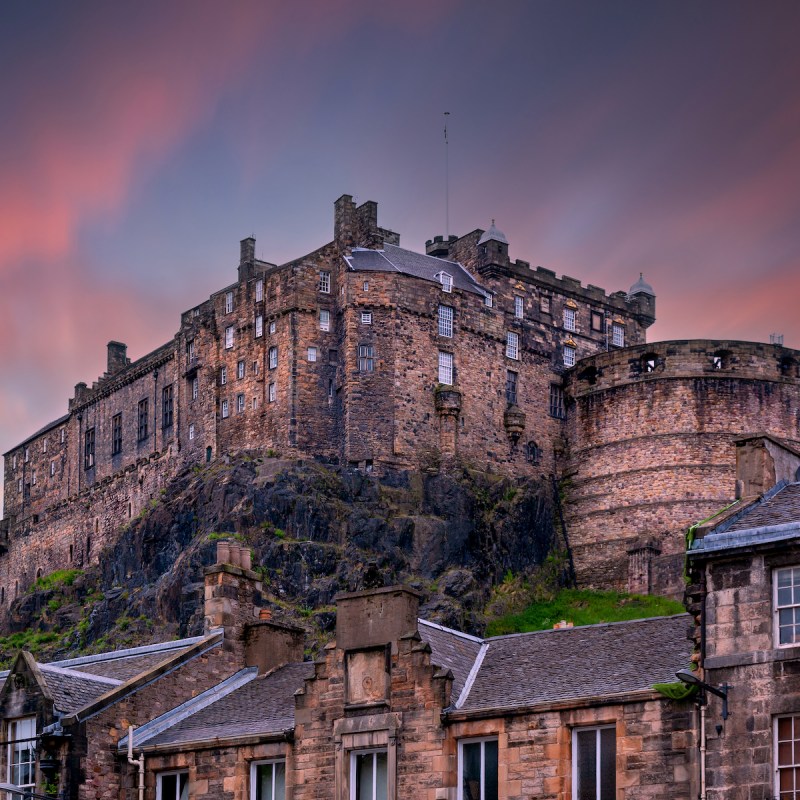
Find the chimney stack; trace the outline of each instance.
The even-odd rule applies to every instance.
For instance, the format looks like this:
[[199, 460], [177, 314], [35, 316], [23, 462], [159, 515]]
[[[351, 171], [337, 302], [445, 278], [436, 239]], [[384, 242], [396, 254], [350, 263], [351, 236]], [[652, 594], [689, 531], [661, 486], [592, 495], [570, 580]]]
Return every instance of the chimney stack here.
[[123, 343], [115, 341], [110, 341], [107, 345], [107, 376], [112, 376], [123, 370], [129, 363], [126, 353], [127, 351], [127, 345]]
[[736, 498], [744, 498], [762, 495], [781, 481], [795, 481], [799, 479], [800, 463], [800, 452], [769, 434], [757, 433], [735, 439], [736, 453]]

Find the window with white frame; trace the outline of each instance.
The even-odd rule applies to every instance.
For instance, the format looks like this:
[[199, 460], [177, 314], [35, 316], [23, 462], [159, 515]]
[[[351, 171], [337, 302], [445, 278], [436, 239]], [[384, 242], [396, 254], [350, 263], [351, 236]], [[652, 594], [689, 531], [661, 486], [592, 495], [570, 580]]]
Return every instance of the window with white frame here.
[[515, 360], [519, 360], [519, 334], [512, 332], [507, 332], [506, 353], [507, 357]]
[[251, 779], [250, 800], [285, 800], [285, 786], [286, 770], [285, 761], [280, 761], [257, 762], [251, 763]]
[[453, 337], [453, 322], [454, 310], [452, 307], [445, 305], [439, 305], [438, 310], [438, 335], [445, 337]]
[[358, 346], [358, 372], [374, 372], [374, 349], [373, 345], [363, 344]]
[[524, 316], [524, 299], [520, 296], [514, 296], [514, 314], [516, 318], [522, 319]]
[[484, 297], [484, 303], [486, 307], [491, 308], [493, 307], [493, 296], [491, 293], [487, 293]]
[[237, 379], [243, 379], [245, 376], [245, 360], [241, 360], [237, 362]]
[[227, 382], [227, 367], [223, 365], [220, 369], [220, 385], [225, 385]]
[[800, 567], [788, 567], [774, 570], [773, 581], [775, 644], [779, 647], [784, 647], [800, 643]]
[[225, 329], [225, 349], [229, 349], [233, 348], [234, 344], [234, 326], [227, 326]]
[[563, 349], [563, 362], [565, 366], [570, 367], [574, 366], [576, 361], [576, 348], [571, 345], [565, 345]]
[[318, 354], [317, 348], [312, 346], [307, 348], [307, 360], [310, 362], [316, 362]]
[[259, 302], [263, 301], [263, 296], [264, 284], [263, 279], [257, 279], [255, 286], [255, 301]]
[[361, 324], [372, 325], [372, 311], [361, 311]]
[[17, 786], [31, 789], [35, 788], [36, 754], [36, 721], [34, 717], [28, 717], [9, 722], [8, 730], [7, 777], [8, 782]]
[[458, 800], [498, 800], [498, 740], [494, 738], [472, 740], [463, 740], [458, 742]]
[[65, 428], [61, 428], [60, 431], [60, 443], [64, 444], [65, 440]]
[[252, 408], [254, 411], [258, 409], [259, 405], [259, 399], [257, 396], [253, 396], [252, 401]]
[[56, 462], [51, 460], [50, 465], [50, 475], [52, 478], [55, 474], [56, 470]]
[[16, 469], [17, 465], [17, 456], [15, 453], [12, 457], [12, 469]]
[[225, 314], [233, 312], [233, 291], [228, 291], [225, 295]]
[[269, 347], [268, 355], [268, 359], [269, 369], [273, 369], [277, 368], [278, 362], [278, 350], [277, 346]]
[[616, 733], [614, 725], [589, 728], [574, 728], [572, 738], [572, 800], [616, 800]]
[[43, 453], [47, 453], [48, 446], [48, 442], [46, 438], [45, 438], [42, 443], [42, 451]]
[[440, 384], [451, 385], [453, 384], [453, 354], [445, 351], [439, 351], [438, 360], [438, 380]]
[[254, 375], [258, 375], [259, 371], [259, 362], [258, 360], [254, 360], [252, 364], [252, 372]]
[[453, 277], [448, 273], [444, 272], [439, 272], [436, 276], [440, 282], [442, 287], [442, 291], [448, 293], [452, 292], [453, 281]]
[[325, 293], [330, 293], [331, 289], [331, 273], [328, 271], [320, 271], [319, 276], [318, 291]]
[[276, 399], [276, 384], [273, 382], [268, 385], [268, 403], [274, 403]]
[[271, 335], [275, 334], [276, 330], [276, 322], [272, 320], [269, 324], [269, 334]]
[[222, 400], [221, 407], [221, 415], [223, 419], [228, 418], [229, 414], [229, 403], [227, 399]]
[[255, 337], [259, 338], [263, 336], [263, 315], [256, 315], [255, 320]]
[[576, 321], [577, 313], [575, 309], [566, 306], [563, 310], [563, 329], [574, 332], [576, 330]]
[[800, 716], [786, 716], [775, 719], [774, 740], [774, 754], [775, 776], [774, 797], [778, 800], [800, 800]]
[[619, 323], [612, 323], [612, 345], [620, 347], [624, 347], [625, 343], [625, 327]]
[[166, 772], [157, 774], [157, 785], [156, 800], [188, 800], [189, 796], [188, 787], [188, 772], [183, 771], [177, 772]]
[[326, 332], [330, 331], [330, 311], [326, 309], [320, 309], [319, 314], [319, 324], [320, 330]]
[[25, 463], [29, 462], [30, 456], [28, 447], [25, 447], [24, 452], [24, 461]]
[[[35, 467], [32, 471], [32, 476], [31, 483], [32, 485], [36, 485], [37, 481], [37, 473]], [[95, 429], [92, 429], [92, 433], [93, 431]]]
[[18, 478], [18, 492], [22, 494], [23, 488], [23, 480], [22, 478]]
[[245, 409], [245, 394], [241, 393], [237, 395], [237, 413], [243, 413]]
[[364, 281], [362, 287], [364, 292], [369, 291], [369, 281]]
[[350, 800], [386, 800], [388, 792], [388, 766], [387, 749], [369, 751], [355, 751], [351, 753], [350, 790]]
[[189, 440], [194, 440], [195, 436], [195, 427], [193, 423], [192, 422], [189, 426], [188, 437], [189, 435]]
[[194, 400], [198, 399], [199, 391], [199, 378], [195, 377], [192, 381], [191, 394], [191, 399]]

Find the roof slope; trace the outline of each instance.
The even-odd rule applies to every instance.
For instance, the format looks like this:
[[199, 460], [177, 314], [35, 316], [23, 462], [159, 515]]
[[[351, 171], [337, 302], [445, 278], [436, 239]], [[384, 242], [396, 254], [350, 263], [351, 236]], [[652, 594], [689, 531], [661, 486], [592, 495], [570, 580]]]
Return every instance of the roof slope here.
[[121, 683], [122, 681], [90, 675], [76, 671], [58, 668], [51, 665], [39, 665], [54, 701], [55, 708], [68, 715], [82, 708]]
[[795, 522], [800, 524], [800, 483], [792, 483], [786, 485], [773, 495], [765, 497], [764, 501], [754, 506], [727, 528], [729, 532], [748, 530], [761, 527], [772, 526]]
[[452, 696], [454, 700], [459, 697], [482, 646], [482, 640], [464, 633], [451, 629], [420, 619], [419, 624], [419, 632], [423, 641], [427, 642], [432, 647], [431, 661], [438, 666], [449, 669], [453, 672], [454, 678], [452, 690]]
[[487, 640], [487, 651], [466, 697], [458, 708], [465, 711], [499, 708], [511, 708], [647, 690], [656, 682], [674, 682], [676, 671], [689, 665], [691, 645], [687, 637], [688, 614], [673, 616], [502, 636]]
[[344, 257], [350, 268], [356, 271], [377, 271], [401, 273], [439, 284], [438, 273], [445, 272], [453, 277], [453, 286], [458, 289], [485, 296], [487, 293], [461, 264], [407, 250], [398, 246], [385, 243], [382, 250], [372, 250], [361, 248], [354, 248], [351, 255]]

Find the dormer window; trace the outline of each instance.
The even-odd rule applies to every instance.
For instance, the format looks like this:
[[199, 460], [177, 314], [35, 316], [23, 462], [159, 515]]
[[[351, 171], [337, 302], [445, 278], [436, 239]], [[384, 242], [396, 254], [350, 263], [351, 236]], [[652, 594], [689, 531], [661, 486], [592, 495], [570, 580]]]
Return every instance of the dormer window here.
[[442, 271], [442, 272], [437, 273], [436, 277], [440, 282], [442, 286], [442, 291], [449, 293], [452, 292], [453, 279], [450, 274]]
[[484, 302], [486, 307], [488, 308], [492, 308], [493, 306], [493, 296], [491, 293], [487, 293], [484, 297]]

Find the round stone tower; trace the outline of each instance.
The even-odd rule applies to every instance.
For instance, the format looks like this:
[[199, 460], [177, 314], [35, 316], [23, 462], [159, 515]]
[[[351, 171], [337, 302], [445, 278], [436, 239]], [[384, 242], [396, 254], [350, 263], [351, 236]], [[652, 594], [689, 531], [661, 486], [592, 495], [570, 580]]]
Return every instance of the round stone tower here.
[[745, 342], [697, 340], [654, 343], [608, 352], [581, 360], [566, 376], [568, 462], [564, 474], [565, 520], [580, 586], [614, 585], [627, 590], [681, 596], [685, 529], [718, 511], [735, 499], [735, 438], [762, 431], [795, 446], [800, 443], [800, 352], [780, 346]]

